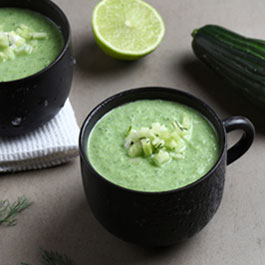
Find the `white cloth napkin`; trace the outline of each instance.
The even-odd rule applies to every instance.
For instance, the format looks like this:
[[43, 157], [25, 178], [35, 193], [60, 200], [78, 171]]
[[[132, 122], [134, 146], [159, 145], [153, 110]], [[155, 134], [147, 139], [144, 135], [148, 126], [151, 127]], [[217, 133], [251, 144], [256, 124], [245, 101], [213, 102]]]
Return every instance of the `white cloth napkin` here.
[[0, 137], [0, 172], [11, 172], [45, 168], [61, 164], [72, 159], [78, 155], [78, 141], [79, 129], [72, 106], [68, 98], [65, 105], [59, 113], [50, 121], [36, 130], [26, 135], [15, 137]]

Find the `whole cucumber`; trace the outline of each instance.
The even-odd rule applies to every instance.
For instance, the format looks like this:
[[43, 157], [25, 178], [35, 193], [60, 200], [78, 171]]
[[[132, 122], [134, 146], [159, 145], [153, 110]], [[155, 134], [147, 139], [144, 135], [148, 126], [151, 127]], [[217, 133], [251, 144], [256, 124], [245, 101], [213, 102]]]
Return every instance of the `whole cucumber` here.
[[222, 27], [215, 25], [204, 25], [206, 26], [194, 30], [192, 33], [193, 38], [192, 45], [193, 50], [196, 56], [220, 76], [234, 87], [237, 88], [237, 92], [245, 96], [255, 104], [265, 109], [265, 41], [251, 38], [245, 37]]

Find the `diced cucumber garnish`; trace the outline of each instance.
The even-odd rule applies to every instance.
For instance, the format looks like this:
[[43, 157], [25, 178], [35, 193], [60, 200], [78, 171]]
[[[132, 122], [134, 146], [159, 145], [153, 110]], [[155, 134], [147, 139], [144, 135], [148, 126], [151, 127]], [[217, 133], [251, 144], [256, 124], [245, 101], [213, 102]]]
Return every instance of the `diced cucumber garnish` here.
[[136, 157], [141, 155], [142, 153], [142, 147], [140, 142], [135, 142], [137, 143], [133, 143], [129, 148], [128, 151], [128, 155], [131, 157]]
[[3, 32], [0, 32], [0, 48], [5, 48], [9, 47], [9, 42], [8, 35]]
[[15, 54], [13, 50], [14, 49], [8, 49], [10, 48], [6, 49], [5, 49], [3, 53], [5, 54], [5, 58], [7, 59], [11, 59], [11, 60], [15, 58]]
[[186, 128], [188, 130], [191, 128], [192, 122], [190, 117], [186, 115], [183, 115], [182, 118], [181, 123], [185, 129]]
[[176, 121], [172, 121], [172, 130], [169, 130], [166, 126], [161, 124], [157, 122], [152, 124], [151, 127], [142, 127], [138, 131], [134, 129], [130, 126], [126, 137], [124, 146], [127, 150], [128, 156], [133, 157], [141, 156], [148, 157], [152, 158], [156, 165], [160, 166], [167, 162], [172, 158], [176, 160], [182, 159], [184, 157], [183, 153], [186, 148], [186, 145], [191, 136], [192, 130], [192, 122], [189, 116], [182, 116], [182, 122]]
[[47, 33], [43, 32], [35, 32], [37, 33], [33, 33], [33, 39], [38, 39], [36, 40], [42, 39], [46, 39], [48, 37]]
[[161, 149], [165, 144], [165, 140], [159, 137], [157, 137], [152, 141], [152, 145], [153, 145], [155, 149]]
[[16, 33], [22, 37], [22, 38], [27, 39], [27, 40], [32, 39], [33, 35], [34, 32], [27, 26], [23, 24], [21, 24], [16, 31]]
[[32, 54], [33, 50], [37, 48], [38, 40], [46, 39], [49, 36], [44, 32], [35, 32], [30, 28], [25, 25], [21, 24], [15, 31], [5, 32], [2, 30], [3, 26], [0, 30], [0, 62], [12, 59], [14, 59], [16, 55], [28, 54]]
[[167, 142], [165, 146], [169, 149], [174, 150], [176, 150], [178, 147], [178, 141], [177, 141], [173, 139], [172, 139], [168, 141]]
[[11, 45], [11, 47], [18, 48], [26, 44], [26, 40], [20, 36], [18, 35], [13, 31], [8, 34], [10, 43]]
[[6, 55], [2, 52], [0, 52], [0, 62], [3, 61], [7, 60], [6, 59]]
[[176, 160], [179, 160], [184, 158], [184, 155], [181, 153], [176, 153], [172, 152], [170, 153], [172, 158]]
[[170, 160], [170, 155], [167, 151], [161, 150], [159, 152], [154, 155], [154, 161], [157, 166], [160, 166], [164, 164]]
[[145, 138], [141, 140], [142, 148], [144, 153], [146, 157], [151, 156], [153, 152], [152, 147], [152, 145], [150, 139], [146, 138]]
[[33, 50], [32, 46], [27, 44], [23, 47], [25, 47], [25, 51], [27, 54], [31, 54]]

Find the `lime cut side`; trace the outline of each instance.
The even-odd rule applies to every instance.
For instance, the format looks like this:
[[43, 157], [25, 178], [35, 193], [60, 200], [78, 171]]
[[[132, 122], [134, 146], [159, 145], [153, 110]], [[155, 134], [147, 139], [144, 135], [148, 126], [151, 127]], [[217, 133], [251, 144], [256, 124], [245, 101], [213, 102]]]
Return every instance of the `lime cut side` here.
[[152, 6], [141, 0], [103, 0], [98, 3], [93, 12], [92, 21], [92, 26], [96, 41], [105, 53], [117, 59], [128, 60], [134, 60], [148, 54], [157, 48], [162, 40], [165, 33], [165, 25], [160, 15]]

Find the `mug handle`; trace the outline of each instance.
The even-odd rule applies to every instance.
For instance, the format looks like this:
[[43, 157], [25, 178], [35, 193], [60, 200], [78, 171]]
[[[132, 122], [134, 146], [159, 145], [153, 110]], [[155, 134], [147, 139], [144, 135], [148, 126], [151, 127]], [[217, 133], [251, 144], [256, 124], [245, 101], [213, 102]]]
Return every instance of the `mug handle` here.
[[223, 124], [227, 133], [234, 130], [240, 129], [244, 131], [243, 134], [237, 143], [232, 146], [232, 147], [228, 149], [227, 154], [227, 165], [231, 164], [233, 162], [243, 155], [250, 147], [252, 145], [255, 135], [255, 129], [253, 125], [247, 118], [240, 116], [233, 116], [223, 120]]

